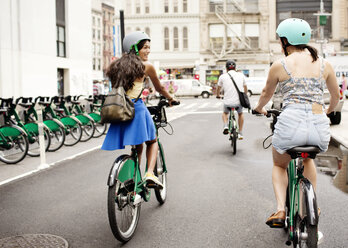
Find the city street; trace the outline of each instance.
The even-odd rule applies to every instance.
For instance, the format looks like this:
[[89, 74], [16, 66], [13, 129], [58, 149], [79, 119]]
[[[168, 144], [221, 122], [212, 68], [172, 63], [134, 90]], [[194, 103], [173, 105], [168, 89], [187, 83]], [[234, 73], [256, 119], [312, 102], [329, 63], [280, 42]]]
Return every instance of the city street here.
[[[181, 105], [167, 109], [168, 117], [174, 130], [171, 136], [161, 129], [160, 138], [164, 147], [168, 169], [168, 198], [164, 206], [159, 205], [154, 194], [149, 202], [142, 205], [138, 228], [132, 240], [123, 245], [115, 239], [109, 226], [107, 211], [107, 178], [113, 161], [121, 154], [128, 153], [130, 149], [112, 152], [95, 149], [81, 155], [57, 162], [49, 169], [0, 185], [0, 239], [21, 234], [51, 234], [59, 236], [68, 241], [70, 248], [158, 247], [262, 247], [273, 248], [285, 247], [286, 235], [283, 229], [270, 229], [264, 222], [276, 208], [271, 179], [272, 162], [271, 149], [264, 150], [261, 143], [271, 133], [268, 119], [245, 113], [244, 140], [237, 141], [237, 154], [233, 156], [229, 138], [222, 134], [221, 99], [184, 98]], [[332, 185], [332, 177], [318, 172], [317, 195], [321, 212], [319, 229], [324, 235], [323, 243], [318, 247], [348, 247], [348, 195]], [[103, 138], [88, 143], [80, 144], [67, 150], [67, 154], [80, 145], [86, 150], [101, 144]], [[25, 166], [26, 161], [39, 165], [39, 158], [26, 158], [20, 166]], [[48, 160], [51, 164], [53, 154], [49, 153]], [[251, 98], [253, 106], [258, 97]], [[166, 131], [171, 131], [169, 126]]]

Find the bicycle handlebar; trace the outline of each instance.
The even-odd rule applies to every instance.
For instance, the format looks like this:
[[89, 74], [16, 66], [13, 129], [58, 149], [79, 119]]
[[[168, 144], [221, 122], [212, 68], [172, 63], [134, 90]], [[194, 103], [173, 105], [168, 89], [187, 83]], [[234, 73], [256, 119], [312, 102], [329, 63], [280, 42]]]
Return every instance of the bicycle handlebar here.
[[[267, 110], [266, 118], [267, 116], [267, 118], [271, 117], [272, 113], [273, 114], [277, 116], [279, 116], [281, 112], [280, 110], [274, 109], [269, 109], [271, 110]], [[263, 114], [258, 112], [254, 109], [252, 109], [252, 114], [255, 115], [261, 115]]]

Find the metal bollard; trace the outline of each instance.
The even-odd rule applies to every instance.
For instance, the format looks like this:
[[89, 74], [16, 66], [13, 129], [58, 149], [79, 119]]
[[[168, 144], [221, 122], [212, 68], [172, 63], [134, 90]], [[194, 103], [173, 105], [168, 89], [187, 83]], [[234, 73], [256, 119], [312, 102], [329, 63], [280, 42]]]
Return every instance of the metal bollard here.
[[47, 168], [49, 167], [47, 163], [46, 162], [45, 145], [44, 133], [43, 126], [44, 126], [43, 122], [42, 109], [40, 106], [38, 110], [37, 108], [38, 120], [39, 140], [40, 148], [40, 164], [38, 168], [38, 169], [42, 169]]

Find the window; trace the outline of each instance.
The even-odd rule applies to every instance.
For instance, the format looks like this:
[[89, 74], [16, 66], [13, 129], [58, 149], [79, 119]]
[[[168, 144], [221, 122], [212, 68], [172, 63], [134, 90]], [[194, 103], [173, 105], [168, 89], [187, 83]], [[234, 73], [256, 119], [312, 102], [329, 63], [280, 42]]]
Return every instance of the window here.
[[95, 39], [95, 31], [97, 30], [93, 29], [92, 32], [92, 38]]
[[98, 27], [100, 27], [101, 23], [100, 22], [100, 18], [96, 19], [98, 20]]
[[96, 68], [96, 60], [97, 59], [93, 58], [93, 70], [97, 69]]
[[173, 12], [176, 13], [178, 12], [178, 0], [173, 0]]
[[149, 0], [145, 0], [145, 13], [150, 13], [150, 11]]
[[145, 28], [145, 33], [150, 37], [151, 37], [150, 32], [150, 28], [148, 27]]
[[183, 30], [183, 49], [188, 49], [188, 31], [187, 27], [184, 27]]
[[93, 26], [95, 26], [95, 17], [93, 15], [92, 20]]
[[57, 56], [60, 57], [66, 57], [65, 50], [65, 27], [57, 26]]
[[101, 38], [101, 33], [99, 29], [98, 31], [98, 40], [102, 39]]
[[169, 12], [169, 5], [168, 0], [164, 0], [164, 12], [167, 13]]
[[178, 50], [179, 46], [178, 37], [178, 28], [176, 27], [175, 26], [173, 31], [174, 41], [174, 50]]
[[126, 2], [126, 11], [124, 12], [132, 13], [132, 8], [131, 4], [132, 4], [130, 0], [129, 0], [127, 1]]
[[187, 11], [187, 0], [183, 0], [183, 12], [186, 13]]
[[98, 70], [101, 70], [101, 61], [102, 60], [98, 59]]
[[136, 27], [136, 31], [141, 31], [140, 27]]
[[223, 0], [209, 0], [209, 11], [211, 12], [215, 12], [216, 5], [217, 6], [222, 6], [223, 4]]
[[135, 7], [135, 9], [137, 14], [140, 14], [141, 11], [140, 6], [140, 1], [138, 0], [136, 0]]
[[66, 42], [65, 33], [65, 0], [56, 0], [56, 36], [57, 56], [60, 57], [66, 57], [66, 45], [65, 40]]
[[164, 50], [169, 50], [169, 30], [166, 26], [164, 29]]

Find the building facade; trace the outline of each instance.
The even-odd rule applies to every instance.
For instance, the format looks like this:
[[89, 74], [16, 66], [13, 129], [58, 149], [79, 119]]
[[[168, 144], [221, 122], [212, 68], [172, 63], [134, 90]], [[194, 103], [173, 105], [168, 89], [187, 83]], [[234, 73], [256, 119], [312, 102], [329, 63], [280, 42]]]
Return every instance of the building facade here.
[[[120, 0], [115, 0], [116, 12], [115, 24], [118, 31], [120, 22], [119, 15], [119, 11], [124, 10], [125, 34], [135, 31], [145, 31], [151, 38], [151, 47], [150, 60], [158, 70], [165, 71], [166, 77], [176, 77], [178, 78], [191, 77], [196, 73], [195, 70], [200, 58], [199, 49], [200, 32], [199, 27], [199, 1], [179, 0], [130, 0], [126, 1]], [[120, 39], [117, 45], [121, 45]], [[120, 52], [122, 50], [118, 48], [117, 51]]]
[[92, 11], [91, 9], [92, 17], [92, 57], [93, 55], [92, 62], [92, 80], [94, 80], [99, 81], [104, 79], [103, 70], [103, 27], [102, 4], [100, 0], [93, 0], [92, 3]]
[[103, 70], [104, 76], [105, 78], [105, 73], [108, 66], [111, 62], [113, 58], [114, 54], [114, 7], [111, 5], [103, 1], [102, 5], [103, 29]]
[[49, 1], [43, 0], [34, 0], [23, 1], [1, 0], [0, 5], [0, 94], [3, 97], [36, 96], [46, 96], [76, 94], [92, 94], [91, 73], [92, 62], [91, 45], [91, 5], [89, 1], [77, 0], [70, 1], [64, 0]]

